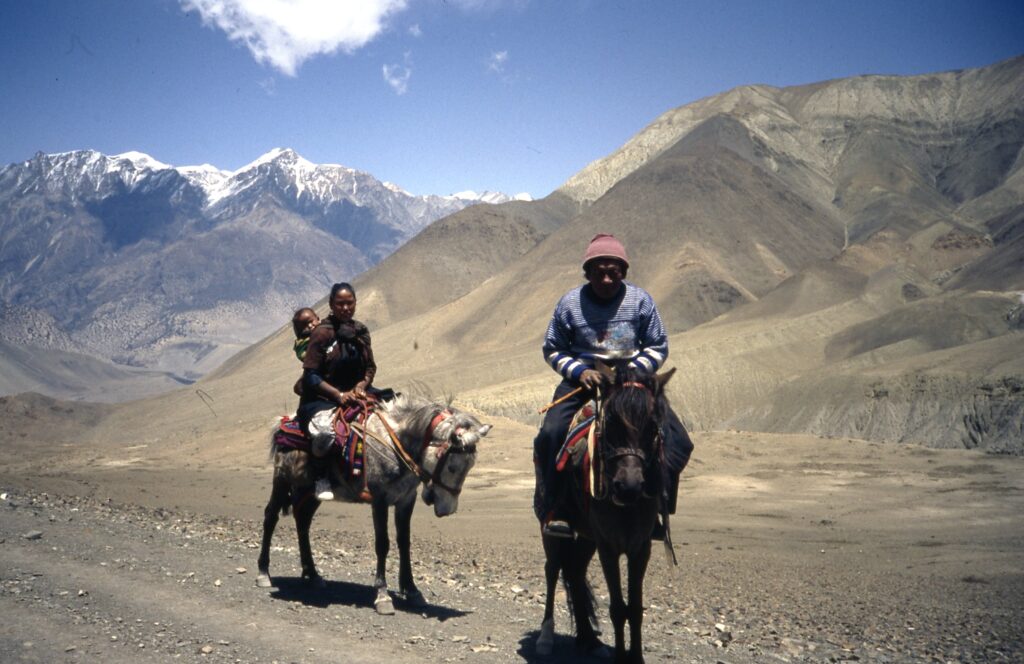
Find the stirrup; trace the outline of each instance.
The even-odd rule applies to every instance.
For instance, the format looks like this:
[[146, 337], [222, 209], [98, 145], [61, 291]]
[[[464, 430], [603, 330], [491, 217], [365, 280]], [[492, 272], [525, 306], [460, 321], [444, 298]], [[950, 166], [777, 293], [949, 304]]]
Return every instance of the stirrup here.
[[546, 522], [541, 530], [544, 536], [573, 539], [575, 535], [574, 531], [567, 521], [559, 519], [553, 519]]
[[319, 478], [315, 484], [314, 491], [317, 499], [322, 502], [334, 500], [335, 496], [328, 478]]

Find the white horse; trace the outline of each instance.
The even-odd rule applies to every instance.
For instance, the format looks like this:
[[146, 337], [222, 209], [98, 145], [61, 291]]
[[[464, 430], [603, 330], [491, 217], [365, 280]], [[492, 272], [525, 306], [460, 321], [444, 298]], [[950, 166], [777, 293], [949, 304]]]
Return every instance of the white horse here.
[[[347, 478], [335, 490], [336, 500], [359, 502], [366, 499], [363, 491], [368, 489], [372, 506], [377, 564], [374, 587], [378, 590], [375, 605], [378, 614], [393, 614], [394, 610], [385, 575], [385, 565], [390, 546], [387, 528], [389, 507], [394, 506], [397, 540], [400, 555], [399, 590], [410, 605], [421, 606], [426, 602], [413, 581], [410, 554], [410, 525], [417, 485], [424, 484], [422, 497], [439, 518], [456, 513], [462, 485], [476, 460], [477, 443], [492, 427], [453, 407], [403, 395], [377, 405], [362, 427], [353, 425], [362, 434], [365, 453], [364, 477]], [[270, 588], [269, 563], [270, 543], [279, 517], [293, 504], [303, 577], [320, 586], [325, 585], [314, 563], [309, 538], [309, 527], [320, 503], [313, 494], [314, 479], [310, 472], [309, 453], [277, 445], [271, 437], [271, 450], [274, 460], [273, 488], [266, 508], [257, 585]]]

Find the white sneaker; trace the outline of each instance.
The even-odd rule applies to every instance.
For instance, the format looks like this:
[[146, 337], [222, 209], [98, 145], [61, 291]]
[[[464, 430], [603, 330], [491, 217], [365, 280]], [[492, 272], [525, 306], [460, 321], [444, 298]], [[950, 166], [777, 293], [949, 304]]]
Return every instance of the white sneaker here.
[[314, 489], [316, 497], [319, 501], [332, 501], [335, 497], [328, 479], [326, 478], [321, 478], [316, 481]]

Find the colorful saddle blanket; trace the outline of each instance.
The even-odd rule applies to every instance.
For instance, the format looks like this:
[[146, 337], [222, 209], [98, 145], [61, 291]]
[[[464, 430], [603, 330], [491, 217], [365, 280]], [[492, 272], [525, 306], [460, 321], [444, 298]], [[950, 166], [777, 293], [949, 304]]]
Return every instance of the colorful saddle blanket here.
[[587, 448], [588, 437], [595, 418], [596, 405], [592, 402], [587, 402], [575, 415], [570, 425], [569, 433], [556, 458], [556, 466], [558, 471], [564, 471], [567, 467], [571, 468], [570, 461], [572, 465], [586, 464], [589, 456]]
[[[362, 476], [365, 463], [364, 443], [363, 436], [358, 434], [355, 428], [350, 425], [354, 422], [364, 423], [370, 411], [360, 407], [351, 407], [335, 421], [335, 438], [331, 449], [339, 459], [339, 468], [343, 477], [354, 478]], [[279, 447], [303, 451], [309, 453], [311, 448], [311, 442], [296, 420], [287, 416], [282, 416], [273, 438], [275, 444]]]
[[566, 439], [556, 458], [556, 468], [558, 472], [571, 471], [575, 468], [581, 468], [582, 489], [585, 496], [593, 496], [600, 480], [598, 473], [601, 458], [595, 458], [591, 448], [592, 432], [595, 420], [596, 404], [592, 401], [584, 405], [576, 414], [573, 419]]

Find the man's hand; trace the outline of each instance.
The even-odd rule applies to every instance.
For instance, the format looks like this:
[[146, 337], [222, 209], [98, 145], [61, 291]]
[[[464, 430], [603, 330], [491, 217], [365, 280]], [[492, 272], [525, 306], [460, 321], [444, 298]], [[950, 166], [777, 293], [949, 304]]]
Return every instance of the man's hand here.
[[602, 373], [593, 369], [586, 369], [580, 376], [579, 381], [582, 386], [590, 390], [596, 390], [596, 388], [603, 384], [605, 379]]

